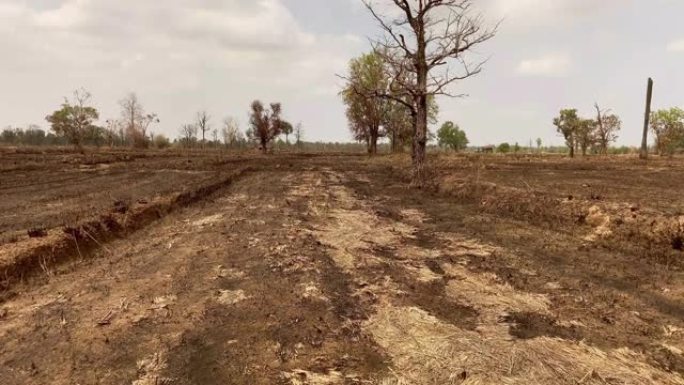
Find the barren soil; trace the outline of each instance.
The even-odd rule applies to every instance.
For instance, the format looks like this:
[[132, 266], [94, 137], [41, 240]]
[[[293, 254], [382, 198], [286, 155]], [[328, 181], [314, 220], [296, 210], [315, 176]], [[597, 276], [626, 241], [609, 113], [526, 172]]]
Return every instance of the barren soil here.
[[[677, 243], [683, 161], [654, 160], [646, 165], [631, 159], [566, 160], [553, 158], [439, 158], [434, 190], [406, 189], [405, 157], [303, 156], [240, 157], [224, 155], [105, 153], [90, 156], [104, 163], [68, 154], [2, 153], [0, 180], [2, 192], [0, 263], [39, 254], [40, 265], [25, 264], [22, 271], [9, 269], [0, 291], [0, 384], [684, 384], [684, 255]], [[106, 214], [120, 225], [88, 237], [85, 230], [64, 232], [64, 227], [79, 229], [80, 222]], [[130, 214], [156, 204], [154, 216], [116, 213], [123, 199]], [[48, 236], [29, 237], [26, 230], [44, 227]], [[49, 249], [52, 241], [74, 246]], [[40, 205], [53, 205], [54, 211], [41, 212]]]

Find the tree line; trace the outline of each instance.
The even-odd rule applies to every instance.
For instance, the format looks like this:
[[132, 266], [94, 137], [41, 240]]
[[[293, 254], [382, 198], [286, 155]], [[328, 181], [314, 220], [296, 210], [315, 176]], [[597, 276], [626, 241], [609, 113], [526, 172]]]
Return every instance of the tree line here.
[[600, 154], [607, 154], [610, 144], [616, 141], [622, 123], [619, 117], [607, 109], [601, 109], [596, 102], [595, 107], [597, 114], [595, 118], [583, 118], [578, 115], [577, 109], [562, 109], [558, 117], [553, 119], [553, 123], [559, 133], [564, 137], [566, 145], [569, 149], [570, 157], [574, 157], [577, 152], [581, 152], [585, 156], [589, 151]]
[[174, 145], [187, 148], [231, 147], [236, 148], [256, 145], [265, 153], [272, 147], [273, 141], [281, 136], [285, 136], [285, 143], [289, 145], [289, 136], [294, 135], [295, 145], [301, 146], [303, 138], [303, 128], [301, 122], [295, 126], [281, 117], [282, 107], [280, 103], [272, 103], [268, 109], [257, 99], [252, 103], [249, 118], [249, 128], [244, 132], [240, 130], [237, 120], [231, 117], [225, 118], [220, 129], [212, 126], [211, 117], [205, 110], [197, 113], [193, 122], [181, 126], [179, 137], [171, 141], [168, 137], [153, 132], [152, 127], [161, 122], [156, 113], [147, 112], [135, 93], [131, 93], [119, 101], [120, 115], [119, 119], [107, 119], [104, 125], [96, 124], [100, 118], [99, 111], [91, 105], [92, 95], [84, 89], [74, 91], [71, 99], [65, 98], [60, 107], [45, 118], [50, 126], [50, 131], [46, 131], [35, 125], [30, 125], [26, 128], [17, 128], [7, 127], [0, 132], [0, 143], [15, 145], [73, 145], [78, 151], [83, 152], [85, 146], [133, 147], [138, 149], [157, 148], [166, 148]]
[[[562, 109], [557, 117], [553, 119], [553, 123], [558, 133], [562, 135], [569, 150], [570, 157], [574, 157], [578, 152], [585, 156], [589, 153], [596, 154], [608, 154], [611, 143], [616, 141], [623, 122], [618, 116], [607, 109], [602, 109], [595, 103], [596, 116], [592, 118], [584, 118], [578, 115], [577, 109]], [[684, 149], [684, 110], [677, 107], [653, 111], [650, 117], [650, 128], [655, 137], [655, 149], [661, 155], [673, 155], [676, 151]]]

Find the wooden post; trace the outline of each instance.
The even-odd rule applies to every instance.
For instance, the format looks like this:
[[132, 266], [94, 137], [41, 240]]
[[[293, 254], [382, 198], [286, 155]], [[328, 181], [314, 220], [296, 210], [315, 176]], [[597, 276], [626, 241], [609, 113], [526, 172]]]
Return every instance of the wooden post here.
[[646, 103], [646, 107], [643, 134], [640, 156], [641, 159], [647, 159], [648, 155], [648, 131], [650, 119], [651, 112], [651, 108], [653, 85], [653, 80], [649, 77], [648, 81]]

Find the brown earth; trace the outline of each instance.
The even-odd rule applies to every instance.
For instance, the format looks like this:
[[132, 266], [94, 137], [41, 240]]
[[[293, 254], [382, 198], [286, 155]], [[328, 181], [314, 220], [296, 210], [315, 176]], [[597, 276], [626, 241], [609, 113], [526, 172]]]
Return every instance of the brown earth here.
[[434, 160], [436, 187], [424, 191], [406, 189], [405, 157], [281, 155], [266, 157], [219, 154], [102, 152], [84, 156], [55, 151], [20, 150], [0, 153], [0, 214], [0, 266], [16, 266], [19, 259], [39, 261], [21, 270], [6, 268], [0, 295], [0, 384], [684, 384], [684, 255], [678, 243], [684, 161], [655, 159], [645, 164], [631, 158], [569, 160], [553, 157], [441, 157]]

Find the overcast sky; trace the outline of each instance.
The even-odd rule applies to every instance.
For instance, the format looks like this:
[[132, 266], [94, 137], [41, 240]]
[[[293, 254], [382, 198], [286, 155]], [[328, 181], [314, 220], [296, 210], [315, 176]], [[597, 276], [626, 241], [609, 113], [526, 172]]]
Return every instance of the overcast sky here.
[[[81, 86], [92, 92], [103, 119], [119, 117], [117, 102], [128, 92], [135, 91], [148, 111], [158, 113], [162, 122], [153, 130], [175, 137], [181, 124], [192, 121], [197, 110], [207, 109], [217, 127], [225, 116], [236, 116], [245, 128], [250, 101], [257, 98], [266, 102], [281, 101], [288, 120], [304, 123], [306, 140], [349, 141], [350, 137], [339, 92], [341, 82], [334, 74], [344, 73], [348, 60], [370, 48], [367, 38], [377, 36], [380, 30], [358, 0], [0, 0], [0, 126], [24, 126], [33, 122], [46, 127], [44, 116], [57, 108], [65, 96]], [[478, 54], [490, 58], [482, 74], [452, 87], [454, 93], [468, 93], [468, 99], [440, 99], [440, 121], [453, 120], [466, 130], [473, 144], [527, 142], [540, 136], [545, 143], [562, 143], [550, 121], [561, 107], [575, 107], [589, 117], [595, 101], [619, 114], [624, 121], [620, 144], [639, 145], [646, 80], [651, 75], [656, 81], [654, 108], [684, 105], [684, 0], [484, 0], [476, 1], [491, 23], [504, 18], [496, 39], [478, 48]]]

